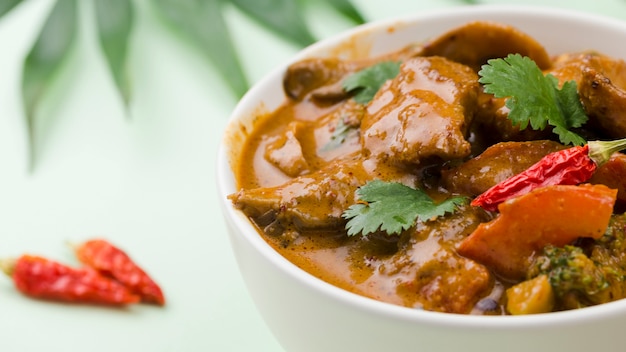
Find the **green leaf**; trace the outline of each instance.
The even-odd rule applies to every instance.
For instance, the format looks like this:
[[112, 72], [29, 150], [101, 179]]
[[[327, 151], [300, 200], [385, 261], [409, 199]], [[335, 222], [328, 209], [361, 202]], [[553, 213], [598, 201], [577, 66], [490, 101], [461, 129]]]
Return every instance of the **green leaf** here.
[[326, 152], [337, 148], [344, 144], [345, 140], [359, 140], [360, 123], [365, 113], [365, 106], [359, 104], [353, 103], [345, 105], [336, 111], [335, 124], [329, 139], [319, 150], [321, 152]]
[[437, 204], [423, 191], [406, 186], [400, 183], [375, 180], [369, 182], [357, 190], [357, 196], [367, 204], [358, 203], [348, 208], [342, 215], [345, 219], [350, 219], [346, 225], [348, 235], [352, 236], [360, 233], [364, 236], [379, 230], [383, 231], [390, 235], [397, 234], [415, 225], [418, 221], [426, 222], [454, 211], [459, 206], [467, 202], [466, 198], [460, 197], [454, 197]]
[[30, 153], [30, 168], [32, 169], [36, 161], [36, 130], [35, 115], [36, 109], [42, 97], [50, 85], [55, 73], [61, 66], [69, 52], [75, 37], [77, 22], [77, 0], [57, 0], [46, 20], [32, 48], [24, 61], [22, 79], [22, 96], [27, 125]]
[[400, 62], [384, 61], [354, 73], [345, 78], [342, 84], [344, 90], [348, 92], [355, 92], [354, 99], [357, 103], [366, 104], [371, 101], [379, 89], [387, 80], [395, 78], [398, 74], [400, 70]]
[[563, 110], [563, 115], [566, 119], [565, 124], [567, 128], [578, 128], [585, 124], [588, 120], [588, 116], [586, 114], [583, 106], [578, 94], [576, 81], [567, 81], [562, 86], [560, 90], [557, 89], [557, 98], [559, 102], [558, 106]]
[[315, 42], [315, 39], [309, 30], [301, 8], [299, 2], [294, 0], [232, 0], [230, 1], [245, 13], [282, 37], [302, 46], [306, 46]]
[[338, 121], [328, 143], [325, 144], [320, 150], [321, 152], [332, 150], [342, 145], [345, 141], [351, 134], [355, 134], [359, 132], [358, 126], [352, 125], [345, 123], [343, 115], [338, 120]]
[[230, 34], [221, 12], [222, 0], [153, 0], [152, 3], [165, 20], [193, 42], [214, 64], [234, 93], [240, 97], [248, 90], [248, 83], [231, 40]]
[[529, 123], [534, 130], [543, 130], [548, 124], [554, 127], [553, 132], [558, 135], [562, 143], [580, 145], [585, 143], [584, 139], [570, 130], [584, 124], [588, 119], [580, 102], [575, 81], [566, 82], [560, 90], [558, 86], [558, 80], [551, 74], [545, 75], [532, 59], [516, 54], [510, 54], [506, 58], [494, 59], [489, 60], [487, 65], [483, 65], [479, 73], [480, 77], [479, 82], [484, 84], [484, 90], [498, 98], [507, 98], [506, 105], [510, 110], [508, 117], [514, 125], [518, 125], [522, 129], [528, 128]]
[[131, 99], [131, 90], [128, 72], [127, 61], [127, 56], [129, 39], [133, 24], [134, 14], [134, 10], [133, 6], [129, 0], [95, 0], [95, 6], [97, 25], [100, 45], [105, 57], [117, 88], [123, 100], [125, 106], [128, 107]]
[[17, 5], [23, 1], [21, 0], [0, 0], [0, 17], [4, 16], [5, 14], [9, 12]]
[[357, 24], [362, 24], [366, 22], [366, 21], [362, 14], [353, 5], [349, 0], [325, 0], [328, 4], [334, 8], [339, 12]]

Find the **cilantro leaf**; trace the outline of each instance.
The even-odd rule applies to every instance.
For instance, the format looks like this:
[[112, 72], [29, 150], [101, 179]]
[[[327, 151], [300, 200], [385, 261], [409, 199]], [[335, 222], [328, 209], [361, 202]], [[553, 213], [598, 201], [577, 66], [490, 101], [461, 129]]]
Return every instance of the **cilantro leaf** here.
[[401, 62], [384, 61], [354, 73], [345, 78], [341, 85], [346, 92], [355, 92], [354, 99], [357, 103], [366, 104], [371, 100], [380, 88], [387, 80], [394, 78], [399, 74]]
[[534, 130], [543, 130], [548, 124], [554, 127], [553, 132], [557, 134], [562, 143], [580, 145], [584, 144], [585, 140], [570, 129], [579, 127], [586, 122], [588, 118], [584, 111], [578, 95], [576, 81], [566, 82], [559, 90], [557, 78], [550, 74], [545, 75], [532, 59], [516, 54], [509, 54], [506, 58], [494, 59], [489, 60], [487, 65], [483, 65], [479, 73], [479, 82], [483, 84], [485, 92], [493, 94], [496, 98], [507, 98], [506, 105], [510, 110], [508, 117], [513, 123], [523, 129], [527, 128], [529, 124]]
[[368, 182], [357, 190], [357, 196], [366, 203], [358, 203], [349, 207], [342, 215], [345, 219], [349, 219], [346, 228], [350, 237], [360, 233], [364, 236], [379, 230], [383, 231], [390, 235], [397, 234], [412, 227], [419, 221], [423, 222], [432, 220], [449, 212], [454, 212], [456, 207], [465, 203], [467, 198], [461, 197], [454, 197], [437, 204], [425, 193], [421, 190], [412, 188], [396, 182], [386, 182], [378, 180]]
[[336, 148], [343, 144], [350, 134], [358, 132], [358, 127], [345, 123], [343, 118], [340, 118], [337, 123], [335, 128], [328, 143], [323, 146], [320, 150], [322, 152], [331, 150]]
[[365, 106], [354, 101], [348, 104], [344, 104], [332, 114], [336, 116], [334, 126], [331, 124], [327, 125], [331, 134], [329, 140], [320, 148], [319, 152], [326, 152], [337, 148], [344, 144], [345, 141], [349, 139], [358, 141], [360, 132], [360, 123], [365, 113]]
[[578, 95], [576, 81], [568, 81], [563, 84], [561, 90], [557, 90], [557, 98], [559, 102], [559, 106], [563, 110], [564, 114], [568, 117], [566, 125], [555, 125], [554, 132], [558, 134], [562, 143], [566, 144], [581, 145], [585, 143], [585, 140], [576, 133], [569, 131], [570, 128], [577, 128], [582, 126], [588, 119]]

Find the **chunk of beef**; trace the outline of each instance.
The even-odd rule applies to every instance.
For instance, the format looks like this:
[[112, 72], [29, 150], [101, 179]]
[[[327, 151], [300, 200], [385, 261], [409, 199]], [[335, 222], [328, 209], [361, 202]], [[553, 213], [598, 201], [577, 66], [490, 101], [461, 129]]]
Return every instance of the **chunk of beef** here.
[[583, 72], [583, 76], [578, 88], [582, 103], [587, 113], [590, 117], [589, 124], [593, 126], [604, 135], [613, 138], [622, 138], [626, 137], [626, 91], [614, 85], [610, 78], [598, 71], [587, 67]]
[[295, 177], [309, 171], [309, 165], [303, 154], [302, 147], [297, 136], [302, 127], [303, 123], [299, 122], [291, 122], [287, 127], [284, 133], [273, 137], [271, 141], [267, 144], [265, 152], [265, 158], [271, 163], [287, 175], [291, 177]]
[[550, 71], [561, 83], [570, 80], [577, 82], [579, 95], [584, 108], [590, 119], [588, 124], [603, 136], [614, 138], [621, 138], [626, 137], [626, 119], [624, 113], [626, 106], [626, 61], [612, 58], [595, 52], [582, 52], [584, 53], [565, 54], [555, 58], [555, 68]]
[[508, 117], [510, 109], [505, 105], [507, 98], [497, 98], [490, 94], [480, 92], [478, 102], [478, 107], [472, 129], [476, 131], [484, 139], [484, 143], [489, 145], [500, 142], [509, 141], [523, 141], [544, 139], [548, 139], [551, 135], [551, 130], [547, 128], [543, 130], [535, 130], [528, 128], [521, 130], [518, 125], [514, 125]]
[[454, 61], [467, 65], [478, 72], [483, 64], [486, 64], [488, 59], [505, 57], [511, 53], [517, 53], [529, 57], [535, 61], [541, 69], [547, 69], [551, 67], [551, 60], [544, 47], [532, 37], [511, 26], [487, 21], [476, 21], [464, 25], [448, 32], [424, 44], [422, 55], [427, 56], [442, 56]]
[[364, 112], [364, 106], [351, 100], [345, 100], [328, 113], [310, 121], [295, 120], [277, 128], [273, 133], [262, 136], [262, 143], [264, 151], [263, 155], [266, 161], [286, 175], [291, 178], [315, 171], [324, 167], [327, 163], [360, 150], [359, 126]]
[[478, 301], [489, 292], [493, 283], [493, 279], [489, 271], [485, 266], [466, 258], [460, 257], [453, 247], [473, 230], [480, 222], [485, 220], [484, 215], [480, 210], [467, 207], [457, 213], [438, 220], [434, 222], [428, 222], [417, 227], [400, 249], [385, 265], [381, 275], [389, 277], [397, 286], [397, 294], [404, 299], [403, 304], [407, 306], [418, 307], [428, 310], [455, 313], [469, 313]]
[[279, 186], [242, 190], [229, 196], [235, 206], [243, 211], [247, 216], [258, 220], [260, 226], [270, 225], [273, 232], [278, 226], [279, 230], [290, 228], [297, 231], [306, 230], [337, 229], [345, 224], [342, 214], [349, 206], [358, 202], [354, 191], [371, 179], [402, 182], [413, 187], [415, 183], [415, 176], [408, 172], [395, 167], [386, 167], [381, 164], [374, 165], [366, 161], [361, 160], [360, 153], [355, 153], [349, 157], [338, 159], [319, 170], [306, 175], [297, 177]]
[[[283, 79], [283, 88], [288, 97], [297, 101], [304, 99], [311, 91], [332, 85], [342, 79], [347, 73], [355, 71], [359, 66], [355, 63], [334, 58], [313, 58], [297, 62], [289, 66]], [[333, 100], [342, 98], [347, 95], [342, 89], [333, 89]]]
[[582, 79], [584, 69], [590, 68], [602, 73], [612, 80], [614, 84], [622, 88], [626, 87], [626, 63], [622, 60], [607, 56], [597, 52], [588, 51], [583, 52], [567, 53], [556, 56], [553, 61], [554, 63], [553, 68], [545, 72], [555, 76], [561, 84], [566, 81], [575, 80], [578, 84]]
[[419, 269], [414, 280], [401, 283], [398, 287], [399, 295], [416, 294], [420, 297], [413, 305], [427, 310], [465, 314], [469, 313], [481, 297], [487, 293], [492, 283], [491, 275], [486, 267], [472, 260], [456, 256], [449, 252], [440, 256], [437, 261], [431, 260]]
[[418, 164], [425, 158], [438, 157], [444, 160], [465, 157], [470, 153], [470, 144], [465, 138], [475, 110], [479, 87], [477, 75], [468, 67], [440, 57], [418, 57], [407, 60], [401, 66], [399, 75], [381, 88], [369, 105], [361, 124], [362, 146], [367, 157], [403, 163]]
[[303, 60], [295, 63], [289, 66], [283, 78], [283, 88], [288, 97], [296, 101], [300, 101], [310, 96], [313, 100], [332, 103], [346, 98], [350, 95], [342, 89], [341, 81], [349, 74], [382, 61], [403, 61], [411, 57], [418, 55], [421, 51], [421, 47], [414, 45], [406, 47], [399, 51], [373, 58], [354, 60], [347, 60], [336, 58], [312, 58]]
[[608, 161], [599, 167], [589, 181], [589, 183], [596, 184], [604, 184], [610, 188], [618, 190], [617, 199], [621, 207], [626, 206], [626, 155], [621, 153], [614, 153]]
[[451, 192], [472, 196], [477, 196], [498, 183], [525, 170], [546, 155], [553, 152], [566, 148], [563, 144], [546, 140], [523, 142], [504, 142], [496, 144], [488, 148], [481, 154], [458, 166], [442, 170], [442, 185]]

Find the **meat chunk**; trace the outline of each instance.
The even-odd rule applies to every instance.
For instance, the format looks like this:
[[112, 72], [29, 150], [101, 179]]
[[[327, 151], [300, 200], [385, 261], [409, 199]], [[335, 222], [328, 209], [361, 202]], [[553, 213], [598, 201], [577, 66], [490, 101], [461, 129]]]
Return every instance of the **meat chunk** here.
[[511, 53], [518, 53], [534, 60], [540, 68], [547, 69], [551, 67], [551, 60], [544, 47], [532, 37], [511, 26], [487, 21], [476, 21], [464, 25], [448, 32], [425, 44], [422, 55], [427, 56], [442, 56], [454, 61], [467, 65], [478, 72], [483, 64], [486, 64], [488, 59], [505, 57]]
[[621, 153], [614, 153], [608, 161], [599, 167], [595, 172], [589, 182], [593, 184], [603, 184], [612, 189], [618, 189], [617, 199], [622, 205], [626, 205], [626, 155]]
[[528, 128], [521, 130], [518, 125], [514, 125], [508, 117], [510, 109], [505, 105], [507, 98], [497, 98], [490, 94], [480, 92], [478, 100], [478, 107], [472, 129], [484, 139], [484, 143], [489, 145], [500, 142], [507, 141], [523, 141], [544, 139], [548, 139], [552, 133], [551, 129], [547, 128], [543, 130], [535, 130]]
[[384, 61], [402, 61], [417, 55], [421, 52], [421, 47], [412, 45], [404, 48], [396, 52], [373, 58], [357, 60], [345, 60], [337, 58], [312, 58], [303, 60], [295, 63], [289, 66], [283, 79], [283, 88], [288, 97], [299, 102], [309, 96], [314, 100], [324, 102], [335, 102], [346, 98], [350, 95], [342, 89], [341, 81], [349, 74], [372, 65], [377, 62]]
[[547, 71], [558, 79], [561, 84], [566, 81], [575, 80], [578, 84], [582, 79], [583, 71], [589, 68], [601, 72], [614, 82], [613, 83], [619, 87], [626, 88], [626, 64], [623, 60], [610, 57], [597, 52], [585, 51], [579, 52], [562, 54], [554, 58], [554, 64], [553, 68]]
[[351, 205], [357, 202], [355, 193], [356, 189], [372, 179], [401, 182], [414, 187], [416, 177], [407, 171], [394, 167], [387, 168], [382, 164], [373, 165], [360, 159], [360, 153], [355, 153], [349, 157], [338, 159], [318, 171], [294, 178], [280, 186], [242, 190], [230, 196], [233, 204], [251, 218], [256, 219], [260, 226], [272, 225], [272, 232], [279, 226], [278, 232], [288, 228], [298, 231], [305, 230], [336, 229], [346, 223], [341, 217], [342, 213]]
[[[602, 85], [606, 82], [608, 86], [626, 87], [626, 65], [623, 60], [618, 60], [594, 52], [564, 53], [556, 57], [551, 68], [543, 71], [556, 77], [561, 84], [573, 80], [578, 84], [582, 102], [587, 113], [591, 118], [590, 124], [598, 126], [604, 120], [616, 121], [606, 114], [611, 111], [613, 116], [616, 116], [622, 107], [611, 105], [614, 101], [605, 101], [599, 102], [600, 91], [606, 88], [601, 87], [595, 91], [589, 88], [594, 85]], [[529, 128], [522, 130], [512, 124], [508, 117], [509, 110], [505, 105], [507, 98], [496, 98], [489, 94], [480, 94], [479, 99], [479, 107], [475, 120], [474, 128], [489, 136], [488, 143], [496, 143], [502, 141], [520, 141], [527, 140], [548, 139], [552, 133], [550, 127], [543, 130], [533, 130]], [[609, 127], [601, 129], [605, 131], [623, 131], [623, 128], [613, 128], [616, 123], [608, 122]], [[612, 96], [621, 101], [622, 97], [616, 92], [612, 92]]]
[[[359, 66], [353, 63], [335, 58], [312, 58], [295, 63], [289, 66], [283, 79], [283, 88], [288, 97], [298, 101], [303, 99], [311, 92], [317, 89], [331, 85], [337, 82], [348, 73], [355, 71]], [[338, 94], [348, 95], [341, 90], [338, 90]]]
[[611, 138], [621, 138], [626, 137], [626, 120], [624, 116], [626, 105], [626, 61], [612, 58], [595, 52], [582, 52], [584, 53], [564, 54], [555, 59], [555, 68], [549, 72], [557, 77], [561, 83], [565, 81], [574, 80], [578, 85], [578, 89], [581, 101], [586, 112], [590, 116], [589, 125], [596, 129], [598, 133]]
[[[552, 68], [552, 62], [545, 48], [533, 38], [517, 29], [508, 25], [486, 21], [478, 21], [465, 24], [429, 41], [423, 45], [422, 56], [441, 56], [453, 61], [466, 65], [478, 72], [489, 59], [506, 57], [509, 53], [517, 53], [529, 57], [535, 61], [540, 68], [546, 70]], [[483, 131], [489, 138], [488, 143], [496, 143], [502, 141], [514, 141], [544, 139], [550, 132], [549, 130], [539, 131], [528, 129], [522, 131], [508, 120], [508, 108], [504, 106], [505, 98], [495, 98], [489, 94], [480, 94], [476, 118], [477, 129]]]
[[299, 229], [328, 228], [336, 228], [342, 223], [341, 214], [350, 205], [356, 202], [354, 192], [363, 182], [362, 178], [363, 172], [359, 170], [359, 163], [349, 162], [337, 163], [311, 174], [295, 178], [280, 186], [243, 190], [231, 196], [234, 205], [239, 208], [248, 216], [254, 219], [261, 217], [270, 218], [269, 222], [278, 221], [283, 228], [293, 226]]
[[476, 196], [484, 192], [496, 184], [525, 170], [546, 155], [567, 147], [559, 143], [547, 140], [538, 141], [518, 142], [504, 142], [496, 144], [488, 148], [480, 155], [458, 166], [442, 170], [442, 182], [444, 187], [452, 192], [472, 196]]
[[488, 268], [469, 259], [453, 256], [450, 252], [439, 257], [437, 261], [430, 261], [418, 269], [414, 280], [401, 282], [398, 286], [398, 294], [402, 296], [413, 296], [413, 299], [419, 297], [412, 305], [426, 310], [465, 314], [469, 313], [480, 297], [487, 292], [491, 284], [491, 278]]
[[381, 88], [369, 105], [361, 124], [362, 145], [366, 156], [400, 163], [419, 164], [423, 158], [438, 157], [444, 160], [465, 157], [470, 153], [470, 145], [465, 138], [475, 110], [479, 87], [477, 75], [468, 67], [440, 57], [418, 57], [406, 61], [401, 66], [399, 75]]
[[285, 133], [274, 137], [272, 141], [267, 145], [265, 153], [265, 158], [287, 175], [291, 177], [295, 177], [308, 171], [309, 166], [303, 154], [303, 150], [297, 137], [300, 127], [303, 123], [293, 122], [289, 124]]
[[626, 116], [624, 112], [626, 111], [626, 91], [613, 84], [610, 78], [600, 72], [590, 68], [588, 68], [583, 71], [582, 79], [579, 85], [579, 93], [581, 97], [581, 101], [587, 113], [590, 117], [589, 123], [596, 128], [603, 134], [612, 138], [622, 138], [626, 137]]
[[403, 305], [429, 310], [456, 313], [469, 313], [480, 298], [487, 294], [493, 283], [493, 279], [489, 271], [485, 266], [466, 258], [460, 257], [452, 248], [483, 220], [482, 214], [478, 209], [468, 208], [454, 215], [418, 226], [410, 238], [388, 262], [381, 273], [397, 284], [397, 294], [404, 299]]
[[[364, 112], [364, 107], [350, 99], [336, 105], [336, 106], [327, 113], [311, 120], [299, 120], [287, 122], [272, 129], [272, 132], [260, 137], [261, 142], [260, 153], [270, 166], [262, 170], [264, 174], [280, 172], [288, 179], [316, 171], [335, 159], [341, 158], [360, 150], [359, 126]], [[256, 167], [261, 166], [258, 161]], [[262, 186], [269, 186], [267, 183]]]

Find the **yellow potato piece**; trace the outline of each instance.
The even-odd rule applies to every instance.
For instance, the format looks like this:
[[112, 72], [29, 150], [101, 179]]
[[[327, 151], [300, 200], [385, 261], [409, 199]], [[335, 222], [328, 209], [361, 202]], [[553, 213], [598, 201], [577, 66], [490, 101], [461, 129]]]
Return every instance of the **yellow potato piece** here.
[[506, 291], [507, 299], [507, 309], [512, 315], [533, 314], [544, 313], [551, 312], [554, 306], [554, 293], [552, 288], [546, 275], [541, 275], [531, 279], [520, 283], [510, 288]]

